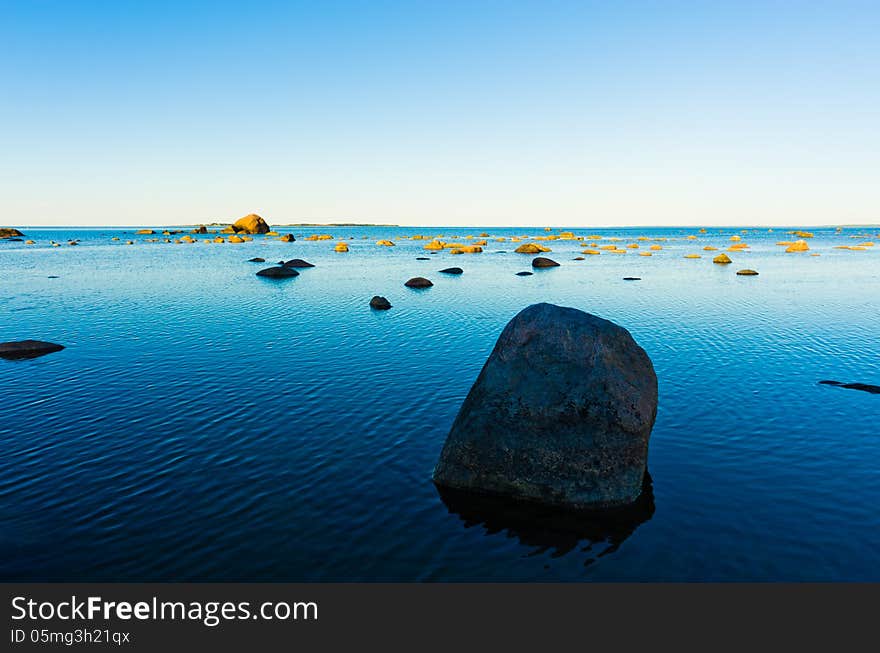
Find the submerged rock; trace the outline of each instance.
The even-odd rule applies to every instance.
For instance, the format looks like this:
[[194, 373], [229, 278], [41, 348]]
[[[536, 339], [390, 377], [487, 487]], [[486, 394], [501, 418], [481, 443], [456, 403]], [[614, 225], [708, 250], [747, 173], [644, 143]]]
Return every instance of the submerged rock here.
[[0, 343], [0, 357], [9, 360], [34, 358], [65, 349], [63, 345], [48, 342], [33, 340], [24, 340], [22, 341], [6, 342]]
[[439, 486], [512, 497], [571, 508], [598, 508], [629, 504], [639, 497], [645, 477], [649, 438], [657, 411], [657, 379], [650, 359], [625, 328], [579, 310], [542, 303], [525, 308], [507, 324], [455, 419], [432, 477]]
[[374, 296], [370, 301], [369, 305], [372, 309], [379, 310], [387, 310], [393, 307], [388, 300], [384, 297], [380, 296]]
[[521, 271], [516, 273], [516, 276], [532, 276], [533, 274], [532, 272], [528, 271]]
[[292, 259], [288, 261], [283, 263], [284, 266], [290, 268], [311, 268], [316, 266], [304, 260], [296, 258], [298, 259]]
[[255, 257], [250, 259], [249, 258], [248, 262], [261, 263], [265, 262], [265, 259], [260, 257]]
[[560, 265], [560, 264], [553, 260], [548, 258], [542, 257], [537, 257], [532, 260], [532, 268], [541, 268], [556, 267]]
[[724, 265], [732, 263], [732, 260], [725, 254], [723, 253], [713, 258], [713, 263], [721, 265]]
[[414, 277], [405, 282], [405, 287], [416, 288], [425, 288], [433, 286], [433, 283], [429, 280], [423, 277]]
[[759, 273], [757, 271], [750, 269], [743, 269], [737, 271], [736, 274], [740, 276], [758, 276]]
[[636, 281], [641, 280], [641, 278], [637, 277], [624, 277], [623, 280], [626, 281]]
[[428, 257], [416, 257], [416, 259], [414, 260], [425, 261], [432, 260]]
[[858, 383], [843, 383], [831, 380], [822, 380], [818, 384], [831, 385], [848, 389], [853, 389], [875, 394], [880, 394], [880, 386]]
[[278, 266], [260, 270], [255, 274], [258, 276], [273, 278], [286, 278], [298, 276], [300, 274], [294, 269], [282, 266]]
[[280, 242], [295, 242], [296, 240], [293, 234], [288, 233], [279, 237]]
[[463, 270], [458, 267], [450, 267], [439, 271], [440, 273], [456, 275], [460, 275], [463, 274]]
[[7, 228], [0, 228], [0, 239], [7, 239], [20, 237], [24, 237], [26, 235], [17, 229], [5, 227]]

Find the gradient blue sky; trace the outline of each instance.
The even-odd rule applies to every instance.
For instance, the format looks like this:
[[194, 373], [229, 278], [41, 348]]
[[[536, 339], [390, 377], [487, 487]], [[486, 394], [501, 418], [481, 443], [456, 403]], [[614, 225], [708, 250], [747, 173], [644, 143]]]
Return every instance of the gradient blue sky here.
[[880, 222], [880, 2], [513, 2], [126, 2], [0, 1], [0, 225], [169, 224], [232, 219], [254, 210], [272, 222], [341, 220], [445, 225], [825, 224]]

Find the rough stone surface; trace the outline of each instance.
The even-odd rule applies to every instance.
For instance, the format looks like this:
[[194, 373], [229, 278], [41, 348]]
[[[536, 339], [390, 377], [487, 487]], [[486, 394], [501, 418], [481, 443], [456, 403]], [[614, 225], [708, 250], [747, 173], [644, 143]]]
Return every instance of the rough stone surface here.
[[24, 341], [6, 342], [0, 343], [0, 358], [9, 359], [22, 359], [33, 358], [65, 349], [63, 345], [48, 342], [33, 340], [22, 340]]
[[560, 265], [559, 263], [551, 259], [544, 257], [537, 257], [532, 260], [532, 268], [541, 268], [556, 267]]
[[270, 228], [263, 218], [255, 214], [250, 214], [239, 219], [231, 226], [232, 230], [236, 233], [257, 234], [261, 234], [269, 232]]
[[0, 229], [0, 239], [7, 238], [19, 237], [23, 237], [25, 235], [17, 229], [5, 227]]
[[648, 442], [657, 411], [657, 379], [650, 359], [625, 328], [579, 310], [543, 303], [527, 307], [508, 323], [462, 406], [448, 436], [432, 478], [438, 485], [580, 509], [604, 508], [632, 503], [640, 495], [646, 470]]
[[405, 287], [416, 288], [425, 288], [433, 286], [433, 283], [429, 280], [423, 277], [414, 277], [405, 282]]
[[750, 269], [743, 269], [736, 272], [736, 274], [740, 276], [758, 276], [759, 273], [757, 271]]
[[381, 310], [387, 310], [393, 307], [386, 298], [382, 296], [374, 296], [370, 301], [369, 305], [372, 309]]
[[463, 274], [463, 270], [459, 267], [452, 267], [441, 270], [440, 269], [440, 273], [456, 275], [460, 275]]
[[273, 278], [286, 278], [298, 276], [300, 274], [294, 269], [282, 266], [272, 267], [260, 270], [255, 274], [258, 276]]
[[314, 265], [302, 259], [292, 259], [283, 263], [284, 266], [290, 268], [308, 268], [315, 267]]

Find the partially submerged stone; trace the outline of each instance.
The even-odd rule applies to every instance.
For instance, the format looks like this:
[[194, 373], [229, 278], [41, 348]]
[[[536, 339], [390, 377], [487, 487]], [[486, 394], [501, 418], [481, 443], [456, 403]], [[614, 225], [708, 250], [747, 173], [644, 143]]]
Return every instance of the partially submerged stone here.
[[248, 262], [258, 263], [262, 263], [265, 262], [265, 259], [261, 257], [256, 257], [249, 259]]
[[270, 227], [262, 217], [256, 214], [249, 214], [235, 221], [231, 227], [235, 233], [260, 234], [264, 234], [270, 232]]
[[737, 271], [736, 274], [740, 276], [758, 276], [759, 273], [757, 271], [750, 269], [743, 269]]
[[456, 275], [460, 275], [464, 273], [461, 267], [450, 267], [439, 271], [440, 273]]
[[809, 247], [805, 240], [799, 240], [792, 243], [787, 247], [785, 251], [789, 253], [798, 252], [802, 252], [809, 251]]
[[21, 341], [16, 341], [0, 343], [0, 357], [8, 360], [25, 359], [34, 358], [58, 351], [63, 350], [65, 346], [54, 343], [34, 340], [25, 340]]
[[405, 282], [404, 286], [411, 288], [427, 288], [433, 286], [432, 282], [426, 278], [422, 277], [414, 277]]
[[283, 263], [284, 266], [290, 268], [311, 268], [316, 266], [302, 259], [296, 258], [290, 260]]
[[299, 272], [294, 269], [283, 266], [277, 266], [260, 270], [255, 274], [258, 276], [272, 278], [288, 278], [298, 276]]
[[293, 234], [288, 233], [283, 235], [279, 237], [279, 241], [284, 242], [295, 242], [296, 240]]
[[517, 253], [528, 254], [535, 254], [550, 251], [549, 249], [541, 246], [534, 243], [524, 243], [516, 248], [514, 251]]
[[732, 260], [725, 254], [723, 253], [713, 258], [713, 263], [721, 265], [726, 265], [732, 263]]
[[532, 268], [542, 268], [557, 267], [561, 264], [553, 260], [545, 257], [537, 257], [532, 260]]
[[639, 497], [645, 476], [649, 437], [657, 411], [657, 380], [650, 359], [625, 328], [576, 309], [538, 303], [521, 311], [505, 328], [454, 421], [433, 474], [434, 482], [443, 487], [498, 495], [572, 508], [600, 508], [630, 504]]
[[532, 272], [528, 271], [521, 271], [516, 273], [516, 276], [532, 276], [533, 274]]
[[369, 305], [372, 309], [379, 310], [387, 310], [393, 307], [388, 300], [384, 297], [380, 296], [374, 296], [370, 301]]

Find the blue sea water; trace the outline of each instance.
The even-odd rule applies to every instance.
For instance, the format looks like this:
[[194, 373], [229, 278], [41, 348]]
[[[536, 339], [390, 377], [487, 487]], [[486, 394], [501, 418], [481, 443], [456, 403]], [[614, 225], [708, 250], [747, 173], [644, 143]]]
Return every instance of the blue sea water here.
[[[713, 265], [704, 244], [726, 249], [734, 229], [577, 229], [576, 234], [623, 238], [621, 246], [640, 236], [669, 239], [650, 257], [604, 254], [576, 261], [578, 242], [548, 242], [561, 266], [518, 278], [532, 257], [513, 253], [515, 244], [491, 241], [482, 255], [428, 254], [407, 235], [545, 235], [542, 229], [345, 227], [293, 228], [296, 244], [262, 239], [239, 244], [155, 244], [127, 229], [24, 229], [37, 245], [0, 241], [0, 341], [34, 338], [65, 344], [65, 350], [32, 360], [0, 361], [0, 580], [131, 581], [502, 580], [551, 581], [880, 580], [880, 395], [819, 384], [824, 379], [880, 385], [880, 245], [860, 252], [832, 248], [880, 238], [879, 228], [815, 229], [810, 253], [786, 254], [775, 242], [794, 238], [783, 231], [748, 230], [749, 252], [731, 253], [733, 266]], [[429, 477], [454, 416], [506, 322], [526, 306], [541, 300], [579, 308], [625, 325], [653, 359], [661, 397], [648, 457], [652, 488], [634, 512], [609, 518], [565, 515], [438, 494]], [[301, 257], [317, 265], [281, 282], [255, 277], [254, 255], [273, 261]], [[335, 253], [332, 241], [304, 242], [309, 232], [350, 238], [350, 253]], [[410, 291], [402, 282], [417, 274], [434, 280], [432, 289]], [[388, 312], [371, 311], [366, 304], [377, 293], [395, 306]], [[459, 278], [437, 273], [452, 264], [465, 269]], [[744, 266], [761, 272], [756, 278], [735, 276]], [[375, 245], [379, 237], [396, 240], [393, 249]]]

